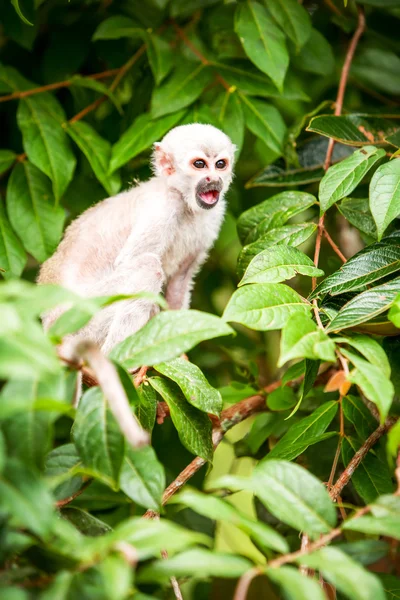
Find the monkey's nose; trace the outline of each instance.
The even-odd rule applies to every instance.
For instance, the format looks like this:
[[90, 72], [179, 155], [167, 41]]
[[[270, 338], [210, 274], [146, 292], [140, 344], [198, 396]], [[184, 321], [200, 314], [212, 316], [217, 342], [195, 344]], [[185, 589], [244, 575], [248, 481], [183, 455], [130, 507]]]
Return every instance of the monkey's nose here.
[[206, 181], [209, 182], [211, 181], [210, 177], [206, 177]]

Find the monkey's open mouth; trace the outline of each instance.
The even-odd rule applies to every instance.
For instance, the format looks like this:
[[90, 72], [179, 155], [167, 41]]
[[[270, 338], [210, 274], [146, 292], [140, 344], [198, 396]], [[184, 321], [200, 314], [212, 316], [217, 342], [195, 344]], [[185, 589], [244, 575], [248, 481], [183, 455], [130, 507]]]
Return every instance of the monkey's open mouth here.
[[203, 181], [198, 184], [196, 192], [196, 198], [198, 205], [202, 208], [206, 209], [210, 209], [218, 203], [221, 191], [222, 191], [222, 181], [206, 182]]
[[220, 192], [218, 190], [214, 189], [214, 190], [207, 191], [205, 192], [199, 193], [199, 197], [201, 201], [208, 205], [214, 205], [219, 199]]

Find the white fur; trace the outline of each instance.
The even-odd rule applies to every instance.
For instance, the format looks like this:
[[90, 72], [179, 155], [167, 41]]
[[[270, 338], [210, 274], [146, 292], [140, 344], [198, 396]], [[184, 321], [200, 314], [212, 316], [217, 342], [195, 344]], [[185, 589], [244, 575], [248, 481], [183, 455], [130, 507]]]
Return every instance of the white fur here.
[[[225, 212], [225, 194], [231, 182], [235, 147], [224, 133], [210, 125], [192, 124], [177, 127], [169, 132], [160, 143], [156, 143], [153, 158], [155, 176], [148, 181], [103, 201], [85, 212], [69, 226], [55, 254], [42, 265], [38, 283], [58, 283], [86, 297], [145, 291], [159, 293], [163, 290], [171, 309], [188, 308], [193, 277], [205, 259], [219, 232]], [[78, 340], [89, 339], [98, 343], [107, 354], [116, 344], [142, 327], [158, 309], [149, 300], [122, 301], [102, 310], [77, 334], [65, 340], [62, 352], [68, 357], [71, 353], [71, 346]], [[223, 186], [218, 203], [208, 211], [196, 203], [195, 187], [205, 176], [213, 180], [222, 179]], [[58, 307], [44, 316], [44, 325], [47, 329], [64, 310]], [[207, 169], [195, 169], [192, 164], [195, 159], [205, 159], [208, 165]], [[224, 171], [215, 168], [216, 161], [223, 158], [229, 163]]]

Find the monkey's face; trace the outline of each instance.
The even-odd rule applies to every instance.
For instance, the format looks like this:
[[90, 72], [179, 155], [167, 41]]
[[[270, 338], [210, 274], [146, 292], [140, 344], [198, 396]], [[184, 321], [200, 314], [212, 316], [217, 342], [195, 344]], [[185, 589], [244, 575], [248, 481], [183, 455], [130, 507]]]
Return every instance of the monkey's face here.
[[157, 175], [167, 178], [168, 187], [180, 192], [183, 200], [193, 212], [197, 212], [211, 209], [222, 203], [225, 194], [232, 180], [235, 146], [223, 132], [210, 125], [192, 124], [177, 127], [170, 131], [160, 143], [156, 143], [153, 158], [153, 162]]
[[214, 208], [223, 197], [229, 186], [232, 178], [231, 158], [225, 153], [214, 154], [210, 152], [204, 153], [200, 151], [188, 158], [183, 170], [185, 171], [185, 178], [188, 184], [188, 189], [186, 195], [186, 200], [193, 210], [196, 207], [201, 209], [208, 210]]

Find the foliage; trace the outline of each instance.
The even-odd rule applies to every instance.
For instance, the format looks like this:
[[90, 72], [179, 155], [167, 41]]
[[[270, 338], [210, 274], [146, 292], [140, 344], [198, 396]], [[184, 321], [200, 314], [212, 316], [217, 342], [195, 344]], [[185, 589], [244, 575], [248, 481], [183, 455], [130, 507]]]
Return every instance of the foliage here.
[[[0, 159], [0, 268], [4, 280], [0, 285], [0, 458], [1, 598], [140, 600], [172, 597], [171, 578], [178, 578], [185, 600], [233, 597], [231, 580], [240, 579], [235, 598], [258, 597], [320, 600], [333, 585], [341, 599], [374, 600], [397, 598], [400, 527], [399, 421], [400, 370], [400, 119], [399, 0], [360, 0], [315, 2], [291, 0], [149, 0], [145, 2], [78, 0], [0, 0], [0, 116], [2, 120]], [[219, 239], [197, 282], [191, 311], [168, 311], [160, 298], [161, 312], [141, 330], [117, 346], [111, 355], [133, 411], [152, 438], [152, 446], [133, 449], [123, 435], [100, 386], [86, 388], [77, 409], [73, 405], [77, 370], [57, 357], [56, 346], [65, 335], [80, 329], [102, 307], [123, 297], [83, 299], [62, 288], [33, 285], [39, 265], [53, 253], [68, 223], [89, 206], [149, 175], [150, 146], [177, 124], [195, 122], [211, 123], [224, 130], [238, 147], [236, 177], [229, 195], [229, 210]], [[42, 313], [63, 302], [70, 306], [46, 335], [39, 324]], [[144, 382], [135, 387], [126, 369], [149, 366]], [[343, 108], [335, 100], [339, 83], [347, 85]]]

